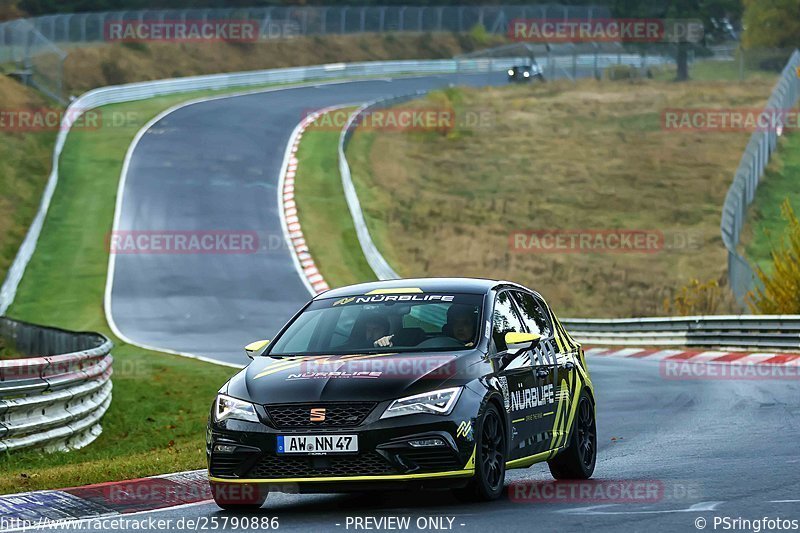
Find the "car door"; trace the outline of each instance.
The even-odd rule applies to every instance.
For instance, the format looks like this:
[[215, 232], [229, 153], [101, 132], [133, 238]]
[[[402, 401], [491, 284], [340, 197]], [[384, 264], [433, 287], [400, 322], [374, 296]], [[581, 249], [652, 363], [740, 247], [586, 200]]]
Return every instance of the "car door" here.
[[[495, 359], [499, 372], [498, 378], [503, 392], [505, 408], [508, 413], [511, 424], [510, 432], [511, 442], [509, 449], [509, 461], [536, 454], [537, 443], [535, 438], [538, 430], [537, 409], [537, 402], [534, 397], [537, 392], [537, 381], [530, 363], [531, 351], [519, 351]], [[503, 290], [496, 295], [492, 315], [492, 335], [489, 347], [490, 355], [502, 354], [508, 350], [505, 341], [505, 333], [525, 331], [522, 321], [514, 306], [511, 290]]]
[[554, 334], [555, 328], [547, 310], [533, 294], [518, 290], [513, 290], [512, 297], [527, 332], [540, 335], [540, 341], [534, 348], [530, 362], [538, 391], [538, 403], [535, 422], [534, 435], [536, 453], [548, 451], [556, 441], [560, 433], [560, 397], [567, 391], [562, 390], [561, 371], [559, 365], [559, 347]]

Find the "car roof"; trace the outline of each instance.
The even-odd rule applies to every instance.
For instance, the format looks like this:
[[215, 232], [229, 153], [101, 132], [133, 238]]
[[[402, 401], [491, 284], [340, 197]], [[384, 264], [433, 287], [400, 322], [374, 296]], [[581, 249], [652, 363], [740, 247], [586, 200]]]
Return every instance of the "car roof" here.
[[507, 285], [527, 289], [519, 285], [505, 281], [477, 278], [412, 278], [406, 279], [388, 280], [364, 283], [333, 289], [317, 295], [314, 299], [324, 299], [363, 295], [373, 291], [414, 289], [408, 292], [420, 291], [425, 293], [434, 292], [468, 293], [483, 294], [500, 285]]

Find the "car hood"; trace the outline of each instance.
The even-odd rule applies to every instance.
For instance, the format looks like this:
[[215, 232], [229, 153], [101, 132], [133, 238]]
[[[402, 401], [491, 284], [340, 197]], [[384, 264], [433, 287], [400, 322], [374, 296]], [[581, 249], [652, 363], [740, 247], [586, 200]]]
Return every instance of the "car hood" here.
[[224, 391], [231, 396], [261, 404], [331, 401], [382, 401], [430, 391], [447, 386], [459, 386], [488, 373], [491, 367], [478, 350], [451, 352], [319, 356], [276, 358], [258, 357], [245, 369], [231, 379]]

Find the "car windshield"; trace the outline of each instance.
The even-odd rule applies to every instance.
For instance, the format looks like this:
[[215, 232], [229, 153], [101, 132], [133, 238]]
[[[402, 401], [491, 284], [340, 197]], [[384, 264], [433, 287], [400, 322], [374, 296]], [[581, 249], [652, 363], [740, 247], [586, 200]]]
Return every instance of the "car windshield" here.
[[351, 354], [390, 352], [435, 352], [470, 349], [478, 342], [480, 313], [483, 297], [476, 294], [457, 294], [419, 293], [415, 294], [381, 294], [317, 300], [311, 303], [290, 325], [272, 346], [269, 356]]

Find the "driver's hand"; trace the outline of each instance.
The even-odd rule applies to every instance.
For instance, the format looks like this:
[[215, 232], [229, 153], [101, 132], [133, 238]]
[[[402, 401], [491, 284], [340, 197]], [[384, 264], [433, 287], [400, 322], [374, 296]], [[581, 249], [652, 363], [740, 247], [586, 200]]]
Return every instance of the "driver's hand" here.
[[375, 341], [374, 344], [375, 347], [391, 347], [392, 345], [392, 339], [394, 335], [387, 335]]

